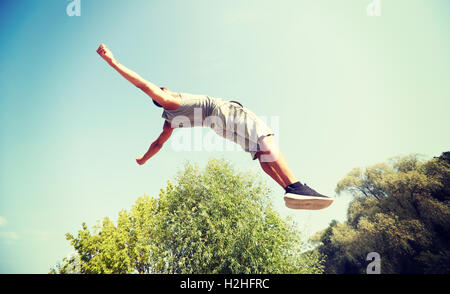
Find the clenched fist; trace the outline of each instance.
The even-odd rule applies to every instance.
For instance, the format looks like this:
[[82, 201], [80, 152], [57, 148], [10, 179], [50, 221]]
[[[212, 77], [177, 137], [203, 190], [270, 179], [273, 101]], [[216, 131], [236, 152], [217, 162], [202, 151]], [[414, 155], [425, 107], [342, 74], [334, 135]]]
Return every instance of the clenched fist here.
[[97, 53], [106, 61], [109, 63], [113, 62], [114, 60], [114, 56], [113, 54], [105, 44], [100, 44], [99, 48], [97, 49]]
[[141, 165], [145, 164], [148, 159], [147, 157], [146, 159], [144, 155], [143, 157], [137, 158], [136, 161], [139, 165]]

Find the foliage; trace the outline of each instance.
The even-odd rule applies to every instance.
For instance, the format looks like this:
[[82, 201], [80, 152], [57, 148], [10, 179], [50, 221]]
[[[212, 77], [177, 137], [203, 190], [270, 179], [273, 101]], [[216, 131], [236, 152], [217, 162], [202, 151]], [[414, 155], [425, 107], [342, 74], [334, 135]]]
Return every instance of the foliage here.
[[[203, 171], [193, 164], [186, 164], [185, 169], [178, 174], [175, 185], [169, 182], [165, 190], [161, 190], [158, 200], [147, 196], [139, 198], [130, 211], [121, 211], [116, 225], [107, 218], [91, 232], [84, 222], [77, 236], [66, 234], [80, 259], [79, 272], [85, 273], [320, 273], [323, 269], [320, 256], [317, 252], [308, 252], [293, 223], [282, 219], [270, 204], [269, 190], [251, 174], [236, 173], [227, 162], [220, 160], [211, 160]], [[66, 259], [51, 272], [58, 273], [69, 273], [69, 268], [73, 268], [73, 261]]]
[[424, 162], [420, 161], [417, 155], [391, 159], [389, 162], [368, 167], [364, 169], [356, 168], [337, 184], [336, 193], [349, 192], [355, 197], [350, 205], [345, 223], [332, 222], [329, 227], [315, 236], [313, 240], [319, 243], [318, 252], [328, 257], [325, 266], [327, 273], [365, 273], [367, 265], [366, 257], [369, 252], [378, 252], [381, 256], [381, 273], [450, 273], [450, 159], [450, 152], [445, 152], [440, 157]]

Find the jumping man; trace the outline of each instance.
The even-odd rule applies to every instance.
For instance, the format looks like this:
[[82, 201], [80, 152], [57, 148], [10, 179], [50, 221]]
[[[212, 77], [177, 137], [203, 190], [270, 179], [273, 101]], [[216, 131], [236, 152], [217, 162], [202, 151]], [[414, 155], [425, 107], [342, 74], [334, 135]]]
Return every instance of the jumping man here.
[[106, 45], [101, 44], [97, 52], [105, 61], [126, 79], [149, 96], [155, 105], [164, 109], [162, 116], [164, 120], [163, 129], [160, 135], [151, 145], [146, 153], [135, 161], [141, 166], [158, 152], [169, 138], [175, 128], [183, 127], [206, 126], [213, 128], [216, 133], [241, 145], [243, 149], [251, 154], [253, 160], [258, 159], [263, 170], [285, 190], [284, 199], [287, 207], [294, 209], [305, 209], [314, 210], [326, 208], [332, 204], [333, 199], [317, 192], [305, 184], [301, 184], [291, 171], [283, 155], [280, 151], [273, 137], [274, 133], [259, 117], [236, 101], [229, 101], [204, 95], [197, 95], [173, 92], [166, 88], [161, 88], [144, 79], [139, 75], [118, 62]]

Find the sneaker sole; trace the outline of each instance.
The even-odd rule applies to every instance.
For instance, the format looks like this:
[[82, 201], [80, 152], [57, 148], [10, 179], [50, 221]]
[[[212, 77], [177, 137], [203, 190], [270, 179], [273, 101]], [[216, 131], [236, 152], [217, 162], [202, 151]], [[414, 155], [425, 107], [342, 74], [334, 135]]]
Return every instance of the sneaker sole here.
[[328, 198], [313, 196], [299, 195], [295, 194], [287, 193], [284, 198], [286, 207], [293, 209], [316, 210], [324, 209], [328, 207], [332, 204], [334, 200], [330, 198]]

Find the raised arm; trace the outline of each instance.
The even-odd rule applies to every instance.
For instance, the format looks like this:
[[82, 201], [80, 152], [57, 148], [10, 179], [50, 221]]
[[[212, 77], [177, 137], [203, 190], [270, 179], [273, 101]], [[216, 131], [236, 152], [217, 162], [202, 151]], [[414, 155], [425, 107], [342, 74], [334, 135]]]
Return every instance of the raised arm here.
[[161, 134], [159, 136], [151, 145], [146, 153], [141, 157], [136, 159], [137, 163], [141, 165], [145, 164], [145, 162], [157, 153], [162, 147], [164, 143], [168, 140], [171, 135], [173, 131], [173, 127], [172, 129], [170, 122], [165, 121], [163, 126], [163, 130]]
[[121, 64], [115, 59], [113, 54], [108, 48], [105, 44], [101, 44], [97, 50], [97, 53], [112, 67], [118, 72], [126, 79], [141, 90], [166, 109], [170, 110], [177, 109], [179, 105], [179, 101], [167, 93], [163, 91], [157, 86], [141, 77], [140, 75], [128, 68]]

